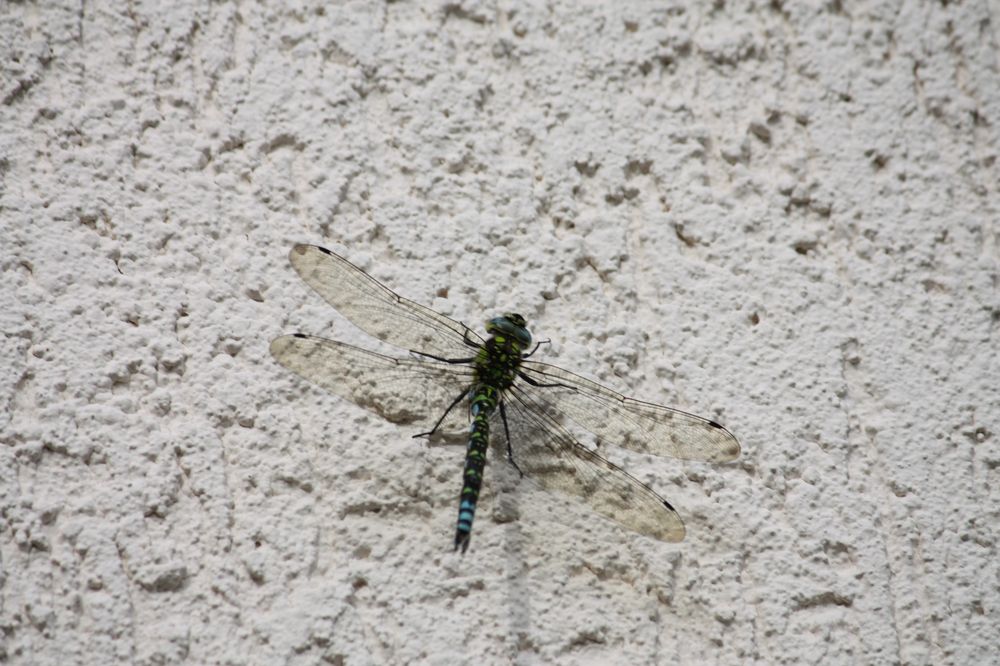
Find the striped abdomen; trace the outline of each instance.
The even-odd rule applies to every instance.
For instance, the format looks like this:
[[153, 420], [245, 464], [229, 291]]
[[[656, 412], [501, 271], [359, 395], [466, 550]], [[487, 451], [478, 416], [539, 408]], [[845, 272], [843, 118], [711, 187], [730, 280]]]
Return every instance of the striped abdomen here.
[[497, 408], [499, 392], [496, 388], [485, 384], [479, 384], [474, 387], [471, 398], [470, 411], [472, 419], [465, 466], [463, 476], [463, 485], [460, 498], [459, 512], [455, 542], [455, 550], [461, 548], [464, 553], [468, 547], [477, 503], [482, 482], [489, 440], [489, 418]]
[[468, 548], [475, 511], [482, 483], [490, 433], [489, 420], [502, 400], [502, 392], [512, 386], [522, 357], [523, 349], [531, 344], [531, 336], [525, 327], [525, 320], [520, 314], [509, 313], [487, 321], [486, 330], [492, 335], [479, 350], [473, 364], [476, 370], [476, 380], [470, 394], [470, 415], [472, 419], [461, 493], [455, 544], [455, 549], [461, 548], [463, 553]]

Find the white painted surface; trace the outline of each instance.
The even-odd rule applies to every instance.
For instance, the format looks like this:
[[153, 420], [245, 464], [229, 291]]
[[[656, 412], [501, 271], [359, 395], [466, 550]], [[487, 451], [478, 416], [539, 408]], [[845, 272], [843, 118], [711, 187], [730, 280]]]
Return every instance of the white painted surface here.
[[[545, 6], [471, 1], [368, 3], [4, 3], [0, 10], [0, 224], [2, 356], [0, 378], [0, 660], [13, 664], [360, 664], [450, 663], [995, 664], [1000, 602], [997, 543], [1000, 499], [998, 216], [1000, 89], [996, 6], [981, 2], [730, 6], [553, 2]], [[289, 376], [266, 353], [271, 337], [296, 330], [365, 342], [298, 279], [285, 260], [294, 241], [334, 247], [403, 294], [471, 323], [515, 305], [552, 344], [545, 358], [636, 395], [716, 417], [740, 435], [746, 455], [727, 467], [628, 456], [627, 467], [669, 497], [687, 521], [688, 539], [678, 546], [649, 541], [487, 469], [490, 483], [466, 558], [450, 553], [463, 449], [411, 442], [412, 428], [393, 425]]]

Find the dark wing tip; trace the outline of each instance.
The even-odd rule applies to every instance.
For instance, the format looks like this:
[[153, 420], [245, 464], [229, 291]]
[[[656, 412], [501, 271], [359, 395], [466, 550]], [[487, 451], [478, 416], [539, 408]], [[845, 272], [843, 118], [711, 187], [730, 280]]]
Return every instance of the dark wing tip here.
[[269, 350], [272, 355], [280, 361], [285, 352], [287, 352], [292, 339], [308, 340], [313, 337], [302, 333], [293, 333], [279, 336], [270, 341]]
[[319, 246], [312, 246], [314, 247], [321, 252], [328, 255], [334, 255], [335, 257], [334, 253], [326, 248]]
[[729, 444], [724, 453], [727, 455], [726, 460], [733, 460], [739, 457], [741, 453], [741, 446], [739, 442], [733, 434], [727, 430], [725, 431], [729, 436]]
[[717, 422], [712, 420], [707, 420], [708, 425], [713, 428], [720, 430], [728, 436], [727, 447], [719, 453], [722, 455], [716, 460], [723, 462], [736, 459], [741, 454], [741, 446], [733, 433]]
[[657, 534], [649, 533], [649, 535], [662, 541], [673, 543], [681, 542], [685, 539], [686, 533], [686, 529], [676, 509], [666, 500], [661, 497], [660, 500], [669, 513], [668, 523], [669, 525], [665, 531], [661, 531]]

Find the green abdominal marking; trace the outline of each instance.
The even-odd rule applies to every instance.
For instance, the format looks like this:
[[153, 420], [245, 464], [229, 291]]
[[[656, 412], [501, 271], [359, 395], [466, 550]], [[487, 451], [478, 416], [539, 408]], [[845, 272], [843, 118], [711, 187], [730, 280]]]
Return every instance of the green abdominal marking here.
[[455, 549], [461, 547], [464, 553], [468, 546], [474, 516], [482, 482], [482, 474], [485, 466], [489, 437], [489, 417], [495, 411], [497, 404], [496, 398], [497, 392], [495, 388], [486, 385], [477, 387], [471, 399], [470, 412], [472, 419], [463, 478], [463, 485], [460, 497], [459, 511], [455, 543]]

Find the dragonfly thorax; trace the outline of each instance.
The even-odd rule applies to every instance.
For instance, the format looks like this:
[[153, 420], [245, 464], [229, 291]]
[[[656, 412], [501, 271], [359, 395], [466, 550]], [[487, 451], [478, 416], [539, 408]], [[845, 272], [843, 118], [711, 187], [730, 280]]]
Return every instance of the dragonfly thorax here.
[[532, 337], [526, 328], [524, 318], [517, 314], [506, 314], [487, 321], [486, 329], [491, 335], [477, 355], [474, 362], [477, 372], [478, 384], [489, 386], [501, 391], [506, 389], [513, 383], [523, 355], [527, 346], [531, 344]]

